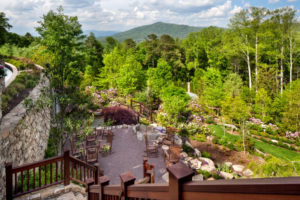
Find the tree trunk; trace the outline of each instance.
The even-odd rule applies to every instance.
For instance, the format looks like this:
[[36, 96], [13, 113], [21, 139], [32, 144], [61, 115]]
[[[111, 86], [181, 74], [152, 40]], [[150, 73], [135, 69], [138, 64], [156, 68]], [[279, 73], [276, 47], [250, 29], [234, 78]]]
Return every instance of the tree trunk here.
[[243, 124], [242, 128], [243, 140], [243, 147], [244, 155], [246, 153], [245, 144], [245, 132], [244, 121]]
[[247, 56], [246, 54], [247, 58], [248, 71], [249, 77], [249, 85], [250, 91], [252, 89], [252, 85], [251, 74], [251, 70], [250, 57], [249, 52], [248, 41], [248, 37], [246, 34], [246, 38], [247, 52]]
[[283, 93], [283, 75], [284, 77], [283, 72], [283, 54], [284, 48], [282, 43], [281, 50], [281, 55], [280, 70], [281, 71], [280, 78], [280, 92], [282, 96]]
[[293, 48], [292, 39], [290, 36], [290, 84], [293, 80], [292, 76], [293, 64]]
[[255, 51], [255, 79], [256, 91], [257, 93], [258, 87], [258, 37], [256, 33], [255, 49], [256, 53]]

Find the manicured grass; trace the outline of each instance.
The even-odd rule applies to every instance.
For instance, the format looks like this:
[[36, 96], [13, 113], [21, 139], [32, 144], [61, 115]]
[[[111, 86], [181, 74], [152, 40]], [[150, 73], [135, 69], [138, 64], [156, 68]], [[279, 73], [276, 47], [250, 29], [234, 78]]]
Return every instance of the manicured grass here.
[[[290, 161], [300, 161], [300, 154], [294, 151], [293, 151], [286, 149], [270, 144], [260, 141], [254, 139], [250, 139], [255, 143], [255, 148], [256, 148], [264, 152], [272, 155], [283, 160]], [[224, 135], [223, 129], [221, 126], [217, 125], [211, 125], [208, 127], [215, 131], [214, 135], [219, 138], [223, 137]], [[233, 135], [226, 133], [225, 136], [226, 137], [232, 141], [235, 141], [239, 139], [241, 137], [239, 136]]]

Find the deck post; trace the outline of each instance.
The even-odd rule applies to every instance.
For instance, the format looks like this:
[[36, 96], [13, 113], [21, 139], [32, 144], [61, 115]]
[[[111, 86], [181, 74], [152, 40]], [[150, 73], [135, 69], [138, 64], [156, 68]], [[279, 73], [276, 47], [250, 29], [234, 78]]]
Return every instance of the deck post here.
[[184, 164], [180, 162], [178, 163], [167, 168], [167, 169], [169, 173], [169, 198], [173, 200], [182, 200], [182, 185], [186, 182], [188, 182], [192, 180], [192, 176], [194, 175], [194, 172]]
[[95, 183], [97, 186], [98, 182], [98, 178], [100, 177], [100, 164], [99, 163], [95, 163], [94, 165], [96, 169], [95, 172]]
[[109, 185], [109, 181], [110, 181], [108, 176], [101, 176], [100, 178], [99, 176], [100, 191], [100, 200], [104, 200], [105, 199], [104, 196], [104, 187], [107, 185]]
[[[7, 200], [11, 200], [13, 199], [12, 196], [13, 198], [13, 193], [12, 188], [13, 190], [12, 183], [12, 163], [6, 163], [5, 167], [6, 171], [6, 198]], [[16, 182], [15, 184], [17, 184]]]
[[70, 184], [70, 154], [69, 150], [68, 150], [64, 152], [64, 184], [65, 186]]
[[132, 108], [133, 107], [133, 103], [131, 98], [130, 103], [130, 107]]
[[151, 124], [153, 119], [152, 118], [152, 111], [153, 113], [152, 108], [150, 108], [150, 122]]
[[121, 181], [121, 187], [124, 198], [124, 200], [129, 200], [128, 196], [127, 195], [127, 187], [134, 184], [136, 178], [134, 177], [133, 173], [129, 171], [130, 172], [123, 173], [120, 175]]

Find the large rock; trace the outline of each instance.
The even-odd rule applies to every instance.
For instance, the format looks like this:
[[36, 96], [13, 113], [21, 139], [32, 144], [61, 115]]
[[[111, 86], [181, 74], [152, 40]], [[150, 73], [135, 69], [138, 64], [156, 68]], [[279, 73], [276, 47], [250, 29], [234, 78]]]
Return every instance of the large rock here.
[[201, 152], [197, 149], [195, 148], [194, 150], [197, 157], [201, 157]]
[[211, 159], [202, 157], [200, 157], [199, 160], [203, 162], [202, 163], [201, 170], [207, 171], [211, 173], [212, 172], [216, 170], [214, 163]]
[[182, 140], [179, 136], [175, 135], [174, 138], [174, 142], [177, 146], [181, 146], [183, 142], [182, 141]]
[[190, 167], [197, 170], [198, 169], [202, 168], [201, 167], [202, 162], [197, 159], [194, 159], [189, 161], [190, 163]]
[[227, 162], [229, 161], [225, 162], [224, 161], [224, 165], [230, 168], [232, 166], [232, 162]]
[[244, 169], [245, 167], [242, 165], [233, 165], [232, 168], [235, 172], [241, 173]]
[[180, 155], [181, 158], [184, 159], [188, 157], [188, 154], [185, 152], [181, 152]]
[[253, 175], [253, 172], [249, 169], [247, 169], [243, 171], [243, 175], [247, 177], [249, 177]]
[[203, 181], [204, 179], [203, 175], [201, 174], [197, 174], [199, 175], [196, 175], [192, 177], [192, 181]]
[[225, 179], [233, 179], [234, 176], [231, 174], [226, 172], [220, 171], [219, 175]]
[[194, 147], [187, 141], [186, 140], [185, 145], [189, 146], [189, 147], [194, 149]]
[[165, 182], [169, 182], [169, 173], [167, 171], [162, 177], [162, 178]]

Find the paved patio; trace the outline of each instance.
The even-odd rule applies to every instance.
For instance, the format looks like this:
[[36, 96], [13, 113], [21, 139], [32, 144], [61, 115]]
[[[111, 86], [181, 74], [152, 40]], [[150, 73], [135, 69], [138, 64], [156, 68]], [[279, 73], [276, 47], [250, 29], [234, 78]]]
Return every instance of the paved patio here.
[[[99, 161], [101, 170], [103, 170], [105, 175], [109, 176], [110, 180], [110, 184], [120, 184], [120, 174], [128, 171], [132, 171], [136, 178], [136, 180], [143, 178], [143, 159], [146, 155], [145, 150], [145, 140], [141, 141], [137, 139], [136, 135], [131, 127], [129, 128], [113, 129], [114, 135], [112, 146], [112, 153], [105, 156], [100, 154]], [[155, 158], [148, 158], [148, 163], [155, 165], [155, 183], [163, 183], [162, 175], [166, 172], [165, 166], [161, 150], [159, 147], [159, 156]]]

